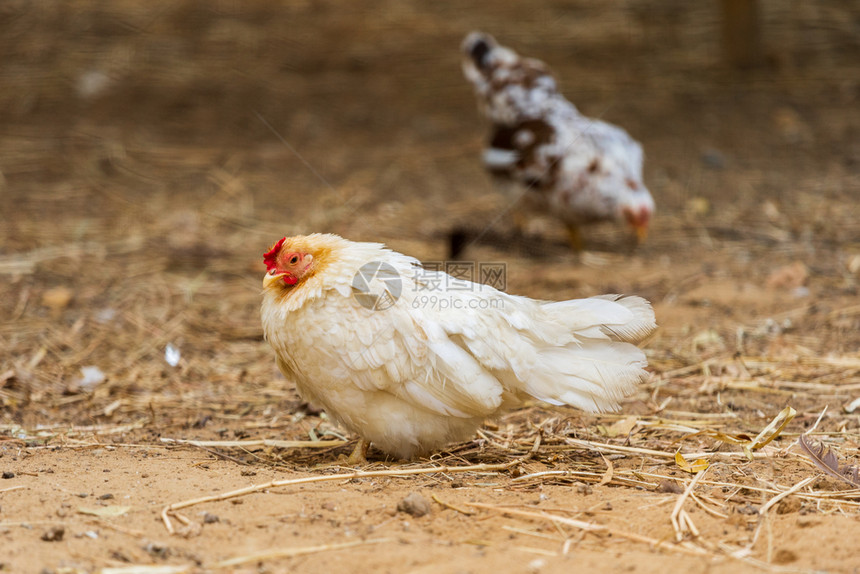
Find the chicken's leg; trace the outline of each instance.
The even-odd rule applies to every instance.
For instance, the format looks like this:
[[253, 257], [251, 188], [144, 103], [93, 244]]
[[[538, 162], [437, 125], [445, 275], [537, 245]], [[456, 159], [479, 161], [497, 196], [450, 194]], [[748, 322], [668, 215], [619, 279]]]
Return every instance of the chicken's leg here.
[[572, 225], [567, 225], [568, 236], [570, 245], [573, 251], [578, 252], [582, 251], [584, 246], [582, 237], [578, 226]]
[[513, 211], [511, 214], [511, 220], [513, 224], [515, 234], [519, 236], [525, 236], [527, 233], [529, 222], [529, 217], [521, 208], [519, 205], [514, 207]]
[[359, 438], [355, 448], [348, 458], [346, 463], [350, 466], [358, 466], [367, 464], [366, 456], [370, 443], [362, 438]]

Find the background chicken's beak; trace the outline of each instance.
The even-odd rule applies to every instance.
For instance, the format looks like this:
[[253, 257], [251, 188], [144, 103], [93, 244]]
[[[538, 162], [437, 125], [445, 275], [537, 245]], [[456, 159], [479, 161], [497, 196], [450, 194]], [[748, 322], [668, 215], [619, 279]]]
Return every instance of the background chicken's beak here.
[[637, 243], [641, 243], [645, 241], [647, 237], [648, 233], [648, 227], [646, 223], [642, 225], [635, 225], [634, 228], [636, 235]]

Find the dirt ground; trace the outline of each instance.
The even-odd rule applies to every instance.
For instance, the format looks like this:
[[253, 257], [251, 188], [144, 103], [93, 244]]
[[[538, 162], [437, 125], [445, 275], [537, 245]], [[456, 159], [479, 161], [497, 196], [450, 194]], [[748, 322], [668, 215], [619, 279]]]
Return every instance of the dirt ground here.
[[[683, 1], [494, 3], [470, 8], [456, 2], [120, 2], [4, 2], [0, 9], [0, 489], [0, 572], [173, 572], [616, 572], [859, 571], [860, 490], [821, 472], [795, 444], [807, 429], [845, 465], [858, 464], [860, 436], [860, 323], [860, 10], [851, 1], [761, 2], [766, 60], [757, 70], [733, 71], [722, 64], [716, 3]], [[468, 261], [505, 263], [507, 291], [550, 300], [614, 292], [640, 294], [653, 302], [661, 328], [645, 345], [653, 377], [617, 413], [598, 416], [535, 404], [486, 424], [476, 438], [421, 461], [391, 461], [371, 449], [368, 471], [522, 462], [503, 470], [360, 477], [284, 486], [176, 510], [169, 533], [160, 514], [166, 505], [266, 482], [352, 472], [340, 466], [353, 444], [315, 448], [179, 444], [171, 441], [349, 440], [278, 373], [259, 319], [263, 251], [284, 234], [327, 230], [355, 240], [377, 240], [429, 262], [445, 260], [447, 232], [462, 225], [492, 231], [463, 255]], [[537, 220], [529, 241], [512, 241], [506, 202], [478, 164], [486, 130], [459, 67], [458, 42], [476, 28], [552, 66], [566, 95], [586, 113], [624, 126], [646, 149], [646, 180], [659, 206], [648, 241], [634, 250], [625, 231], [610, 225], [587, 230], [587, 252], [572, 254], [555, 222]], [[743, 448], [789, 405], [797, 414], [773, 442], [745, 457]], [[705, 473], [686, 472], [673, 457], [678, 450], [711, 463]], [[428, 502], [424, 517], [398, 510], [398, 503], [415, 492]], [[168, 344], [180, 354], [176, 367], [165, 361]]]

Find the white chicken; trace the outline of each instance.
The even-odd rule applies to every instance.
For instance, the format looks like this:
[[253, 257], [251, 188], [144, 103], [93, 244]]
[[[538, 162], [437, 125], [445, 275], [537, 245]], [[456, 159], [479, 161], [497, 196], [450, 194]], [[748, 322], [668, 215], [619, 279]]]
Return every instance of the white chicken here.
[[305, 400], [321, 405], [331, 417], [362, 439], [350, 461], [361, 461], [369, 441], [387, 454], [405, 458], [434, 451], [451, 442], [468, 439], [484, 421], [531, 397], [558, 405], [572, 405], [591, 412], [610, 411], [647, 376], [645, 355], [635, 344], [656, 328], [650, 304], [642, 298], [613, 295], [549, 303], [504, 293], [489, 286], [453, 278], [443, 272], [424, 269], [416, 259], [385, 248], [382, 244], [352, 242], [335, 235], [314, 234], [281, 239], [263, 256], [268, 270], [263, 280], [262, 322], [265, 336], [275, 351], [277, 364]]
[[580, 226], [591, 223], [610, 220], [628, 223], [635, 231], [639, 241], [644, 240], [655, 208], [653, 198], [643, 182], [643, 148], [621, 128], [605, 122], [583, 116], [557, 89], [556, 81], [545, 64], [538, 60], [521, 57], [511, 50], [498, 44], [491, 35], [474, 31], [466, 37], [462, 45], [464, 74], [473, 86], [482, 112], [492, 123], [492, 135], [483, 155], [485, 168], [500, 180], [515, 184], [507, 187], [517, 200], [521, 197], [529, 208], [545, 211], [558, 218], [567, 226], [572, 246], [581, 250]]

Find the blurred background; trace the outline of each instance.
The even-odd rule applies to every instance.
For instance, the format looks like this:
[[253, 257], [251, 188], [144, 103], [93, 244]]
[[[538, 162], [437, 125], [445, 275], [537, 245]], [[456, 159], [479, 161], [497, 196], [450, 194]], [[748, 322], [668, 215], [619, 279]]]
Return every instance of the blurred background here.
[[478, 160], [488, 131], [460, 69], [459, 43], [470, 30], [482, 29], [522, 54], [542, 59], [554, 70], [563, 92], [584, 113], [621, 125], [645, 146], [645, 181], [656, 199], [657, 213], [649, 240], [633, 252], [616, 225], [587, 230], [590, 249], [580, 257], [568, 252], [561, 226], [546, 225], [543, 249], [511, 249], [507, 244], [472, 246], [467, 258], [508, 263], [508, 290], [537, 297], [568, 298], [610, 291], [637, 293], [654, 300], [664, 329], [654, 343], [653, 364], [670, 368], [689, 360], [679, 350], [731, 352], [738, 326], [763, 334], [756, 344], [833, 351], [856, 349], [858, 314], [827, 315], [854, 300], [860, 264], [860, 230], [857, 204], [860, 178], [860, 6], [843, 0], [688, 2], [684, 0], [497, 2], [477, 7], [455, 2], [345, 2], [126, 1], [34, 2], [9, 0], [0, 4], [0, 273], [3, 277], [0, 334], [7, 404], [71, 392], [81, 364], [98, 363], [109, 379], [127, 385], [163, 368], [163, 346], [171, 342], [181, 350], [187, 380], [270, 380], [277, 375], [261, 337], [258, 311], [262, 253], [282, 235], [326, 230], [357, 240], [377, 240], [428, 261], [445, 258], [447, 231], [461, 223], [506, 232], [506, 199], [497, 193]]
[[[586, 509], [583, 517], [664, 541], [672, 539], [669, 500], [689, 475], [671, 464], [673, 450], [728, 453], [711, 472], [708, 505], [730, 515], [696, 513], [706, 547], [745, 557], [753, 546], [757, 569], [771, 562], [819, 571], [856, 569], [856, 553], [843, 534], [856, 526], [856, 502], [830, 502], [846, 484], [816, 480], [820, 498], [785, 499], [765, 517], [765, 489], [806, 486], [812, 464], [781, 455], [746, 463], [737, 444], [723, 444], [722, 432], [752, 438], [789, 404], [798, 415], [769, 449], [787, 451], [799, 433], [815, 427], [847, 466], [856, 462], [860, 373], [860, 3], [856, 0], [559, 0], [469, 3], [452, 1], [2, 0], [0, 11], [0, 451], [4, 481], [2, 527], [8, 571], [96, 571], [80, 565], [174, 562], [203, 564], [268, 547], [392, 535], [392, 544], [290, 562], [307, 571], [400, 571], [426, 564], [422, 571], [539, 571], [548, 551], [524, 554], [516, 545], [537, 543], [459, 509], [403, 524], [389, 512], [409, 490], [436, 487], [445, 500], [538, 505]], [[641, 295], [653, 303], [660, 328], [644, 345], [652, 375], [615, 413], [595, 415], [564, 407], [528, 406], [484, 427], [481, 439], [451, 446], [438, 461], [495, 461], [535, 454], [523, 472], [575, 470], [568, 480], [496, 487], [490, 476], [309, 486], [299, 496], [247, 497], [245, 506], [221, 505], [187, 515], [206, 524], [206, 537], [167, 537], [157, 514], [162, 504], [337, 463], [349, 446], [323, 449], [235, 448], [228, 454], [163, 444], [160, 437], [207, 440], [336, 438], [343, 435], [319, 409], [303, 403], [278, 370], [260, 325], [262, 254], [283, 235], [318, 231], [378, 242], [430, 262], [446, 259], [450, 230], [463, 225], [488, 232], [462, 255], [468, 261], [505, 264], [508, 292], [553, 300], [620, 292]], [[479, 162], [489, 132], [460, 68], [460, 42], [475, 29], [491, 33], [501, 44], [548, 63], [565, 95], [585, 114], [620, 125], [645, 147], [645, 182], [658, 204], [648, 240], [635, 248], [621, 225], [585, 229], [586, 252], [572, 254], [562, 225], [549, 219], [528, 242], [512, 241], [510, 207]], [[553, 571], [592, 564], [595, 571], [669, 571], [671, 557], [614, 535], [577, 541]], [[563, 442], [570, 436], [665, 451], [667, 458], [601, 456]], [[125, 522], [78, 517], [75, 506], [134, 504]], [[727, 573], [740, 563], [685, 556], [684, 566]], [[644, 470], [661, 483], [627, 482], [624, 490], [604, 483]], [[548, 545], [565, 530], [555, 522], [540, 534]], [[57, 534], [42, 531], [60, 520], [67, 526]]]

